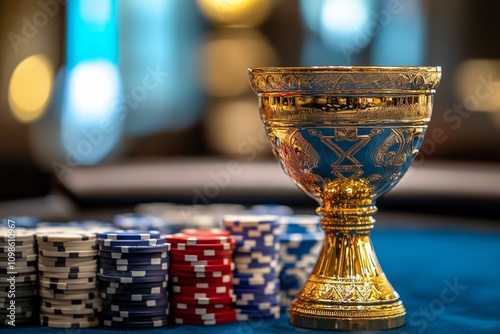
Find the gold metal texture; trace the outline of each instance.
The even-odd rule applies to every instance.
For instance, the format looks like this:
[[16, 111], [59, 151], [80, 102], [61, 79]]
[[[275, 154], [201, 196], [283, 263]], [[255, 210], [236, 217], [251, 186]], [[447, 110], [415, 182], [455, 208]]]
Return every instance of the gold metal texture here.
[[321, 216], [321, 226], [326, 234], [322, 250], [314, 270], [290, 308], [290, 320], [292, 324], [303, 327], [336, 330], [378, 330], [404, 326], [405, 309], [400, 299], [383, 272], [373, 249], [369, 234], [375, 223], [376, 199], [394, 187], [407, 170], [421, 145], [432, 113], [433, 95], [441, 77], [441, 69], [437, 67], [282, 67], [249, 69], [250, 84], [258, 97], [261, 118], [265, 126], [273, 152], [285, 172], [296, 185], [320, 204], [317, 211]]

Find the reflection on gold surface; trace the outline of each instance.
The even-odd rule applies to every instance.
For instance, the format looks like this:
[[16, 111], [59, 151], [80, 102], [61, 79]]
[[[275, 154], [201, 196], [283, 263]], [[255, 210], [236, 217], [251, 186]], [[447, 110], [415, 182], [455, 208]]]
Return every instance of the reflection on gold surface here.
[[53, 80], [53, 69], [51, 64], [47, 58], [41, 54], [36, 54], [26, 58], [17, 65], [11, 77], [9, 85], [9, 103], [12, 111], [15, 118], [21, 122], [26, 123], [34, 121], [44, 114], [52, 90]]
[[198, 6], [206, 18], [219, 25], [237, 27], [254, 27], [260, 24], [268, 17], [271, 12], [274, 2], [273, 0], [197, 0]]
[[247, 80], [246, 73], [247, 66], [262, 66], [277, 63], [277, 58], [276, 53], [270, 44], [259, 31], [252, 29], [225, 29], [216, 32], [212, 38], [204, 45], [203, 54], [205, 73], [203, 80], [204, 88], [209, 95], [219, 97], [226, 97], [237, 96], [250, 91]]

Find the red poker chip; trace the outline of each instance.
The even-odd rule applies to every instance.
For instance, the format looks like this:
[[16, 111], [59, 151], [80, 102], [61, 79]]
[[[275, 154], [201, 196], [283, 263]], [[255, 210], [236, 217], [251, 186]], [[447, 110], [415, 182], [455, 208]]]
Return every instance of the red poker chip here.
[[220, 304], [219, 307], [213, 307], [212, 305], [208, 306], [198, 305], [196, 307], [182, 308], [177, 308], [173, 311], [175, 315], [181, 314], [188, 315], [197, 315], [214, 313], [216, 314], [220, 312], [234, 311], [232, 308], [231, 304]]
[[179, 293], [175, 293], [173, 294], [173, 298], [183, 298], [204, 299], [214, 299], [226, 297], [231, 298], [235, 297], [232, 289], [223, 293], [205, 292], [197, 292], [189, 293], [185, 292]]
[[226, 230], [222, 229], [212, 228], [214, 229], [184, 229], [180, 231], [180, 233], [197, 236], [207, 236], [211, 237], [216, 236], [230, 236], [230, 232]]
[[181, 242], [176, 242], [168, 241], [171, 245], [171, 251], [175, 252], [180, 251], [200, 251], [204, 250], [217, 251], [230, 251], [236, 249], [236, 244], [234, 241], [214, 244], [189, 244], [185, 241]]
[[195, 320], [199, 319], [204, 320], [215, 320], [223, 318], [236, 317], [236, 312], [233, 310], [229, 310], [227, 311], [221, 311], [213, 313], [199, 314], [174, 314], [174, 316], [179, 318], [186, 319], [191, 319]]
[[232, 257], [231, 255], [227, 256], [209, 257], [193, 255], [181, 255], [173, 253], [170, 254], [170, 259], [176, 262], [188, 263], [195, 262], [205, 262], [208, 264], [215, 264], [213, 265], [222, 264], [228, 264], [233, 261]]
[[171, 269], [176, 271], [180, 271], [200, 273], [216, 272], [223, 271], [230, 271], [234, 270], [235, 266], [232, 262], [228, 264], [214, 265], [193, 265], [185, 264], [171, 263]]
[[227, 293], [233, 290], [233, 286], [231, 282], [218, 285], [214, 284], [210, 284], [207, 286], [201, 286], [199, 287], [187, 285], [178, 285], [170, 284], [172, 292], [177, 293], [204, 293], [206, 292], [216, 294], [222, 294]]
[[210, 309], [222, 309], [226, 307], [231, 307], [231, 303], [222, 303], [206, 305], [193, 304], [182, 302], [176, 302], [172, 301], [171, 303], [172, 311], [173, 309], [176, 313], [178, 310], [182, 310], [187, 312], [189, 310], [194, 310], [203, 308]]
[[190, 275], [188, 276], [182, 274], [180, 275], [175, 275], [171, 273], [171, 284], [181, 284], [184, 286], [195, 286], [197, 287], [214, 286], [226, 284], [232, 284], [233, 278], [232, 272], [229, 274], [223, 275], [219, 277], [198, 277]]
[[234, 322], [236, 321], [236, 316], [232, 317], [224, 317], [218, 318], [214, 320], [192, 319], [183, 319], [185, 318], [175, 316], [174, 319], [174, 323], [179, 324], [183, 324], [204, 325], [215, 325]]
[[226, 249], [228, 250], [213, 248], [215, 247], [208, 247], [201, 246], [197, 246], [186, 249], [181, 249], [174, 247], [171, 248], [170, 254], [185, 255], [191, 255], [202, 256], [210, 258], [221, 256], [232, 256], [233, 252], [232, 249]]
[[177, 303], [182, 303], [190, 305], [202, 305], [223, 304], [229, 304], [235, 301], [236, 297], [227, 295], [211, 297], [196, 297], [186, 296], [174, 294], [172, 297], [172, 302], [176, 304]]
[[189, 245], [213, 245], [229, 243], [235, 243], [229, 233], [222, 235], [218, 235], [218, 233], [211, 234], [209, 233], [193, 234], [179, 233], [168, 235], [166, 237], [167, 242], [173, 244], [180, 244], [178, 243]]
[[174, 276], [183, 277], [194, 279], [198, 279], [215, 278], [222, 277], [226, 275], [233, 275], [233, 271], [223, 271], [205, 272], [183, 271], [177, 270], [173, 267], [169, 272], [169, 274]]

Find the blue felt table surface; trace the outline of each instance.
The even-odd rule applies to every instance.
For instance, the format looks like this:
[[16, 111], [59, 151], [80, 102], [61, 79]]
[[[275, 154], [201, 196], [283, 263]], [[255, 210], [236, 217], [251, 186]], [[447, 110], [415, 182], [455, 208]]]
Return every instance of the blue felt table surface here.
[[[406, 326], [398, 329], [381, 331], [388, 334], [397, 333], [500, 333], [500, 232], [476, 232], [461, 230], [400, 230], [376, 228], [373, 233], [373, 241], [380, 263], [395, 289], [399, 292], [407, 310]], [[32, 333], [84, 333], [95, 334], [119, 332], [152, 334], [157, 333], [218, 333], [254, 334], [261, 333], [297, 333], [312, 332], [325, 333], [325, 331], [304, 329], [292, 326], [288, 322], [288, 315], [283, 315], [281, 319], [268, 321], [252, 321], [213, 326], [173, 325], [165, 328], [132, 330], [104, 328], [66, 330], [35, 326], [1, 327], [0, 332], [23, 334]]]

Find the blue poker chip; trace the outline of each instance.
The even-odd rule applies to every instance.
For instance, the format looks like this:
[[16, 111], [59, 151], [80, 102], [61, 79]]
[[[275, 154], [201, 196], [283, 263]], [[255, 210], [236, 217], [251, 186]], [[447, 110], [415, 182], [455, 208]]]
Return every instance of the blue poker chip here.
[[164, 263], [159, 265], [121, 265], [109, 264], [101, 262], [100, 264], [100, 268], [102, 268], [106, 270], [123, 271], [161, 271], [168, 270], [168, 263]]
[[100, 292], [100, 296], [102, 300], [106, 303], [110, 301], [138, 301], [155, 300], [168, 299], [166, 293], [157, 294], [153, 294], [145, 293], [147, 294], [132, 293], [109, 294], [105, 292]]
[[280, 217], [280, 223], [282, 228], [282, 232], [286, 234], [291, 233], [313, 233], [322, 232], [320, 221], [320, 216], [314, 215], [292, 215], [290, 216], [284, 216]]
[[140, 246], [100, 246], [100, 250], [106, 252], [127, 254], [132, 253], [151, 253], [166, 252], [170, 250], [170, 244], [158, 244], [160, 245]]
[[155, 316], [168, 315], [169, 311], [166, 305], [159, 307], [153, 307], [145, 309], [143, 308], [138, 308], [134, 310], [130, 311], [117, 311], [105, 310], [101, 313], [104, 318], [118, 317], [131, 319], [130, 318], [150, 317]]
[[[274, 295], [278, 294], [280, 289], [280, 285], [276, 284], [274, 287], [268, 288], [247, 287], [239, 286], [234, 288], [234, 294], [236, 295], [240, 295], [247, 294], [250, 296], [257, 296]], [[275, 281], [278, 282], [278, 280]]]
[[112, 312], [125, 311], [133, 312], [147, 309], [152, 308], [154, 309], [162, 307], [163, 308], [168, 307], [169, 304], [167, 298], [156, 300], [134, 301], [119, 301], [107, 303], [103, 306], [103, 310], [107, 310]]
[[308, 241], [322, 241], [324, 238], [324, 232], [320, 231], [318, 232], [313, 232], [291, 233], [285, 233], [281, 234], [280, 238], [280, 242], [284, 242], [289, 244], [291, 243], [300, 245], [302, 241], [303, 242]]
[[162, 234], [158, 231], [140, 231], [120, 230], [116, 230], [118, 231], [98, 232], [96, 234], [98, 239], [104, 239], [129, 240], [131, 240], [159, 239]]
[[250, 254], [256, 252], [261, 252], [266, 255], [270, 255], [274, 254], [279, 251], [280, 246], [279, 241], [272, 246], [237, 246], [234, 251], [234, 254]]
[[147, 257], [142, 253], [119, 253], [100, 250], [98, 253], [101, 257], [112, 259], [147, 259], [168, 258], [168, 252], [166, 251], [161, 251], [154, 253], [147, 253]]
[[136, 288], [139, 289], [145, 289], [158, 288], [156, 287], [163, 288], [161, 287], [166, 288], [168, 285], [166, 281], [159, 282], [139, 283], [134, 283], [130, 284], [126, 283], [113, 282], [101, 281], [99, 284], [100, 288], [104, 289], [109, 288], [125, 290], [131, 290]]
[[168, 325], [168, 318], [166, 316], [159, 318], [160, 317], [148, 318], [149, 317], [140, 318], [140, 320], [128, 320], [124, 319], [118, 321], [116, 317], [110, 318], [103, 318], [103, 325], [108, 327], [119, 328], [133, 328], [156, 327], [162, 327]]
[[98, 239], [98, 244], [102, 246], [122, 247], [123, 246], [154, 246], [164, 244], [167, 242], [164, 238], [159, 238], [158, 239], [154, 239], [132, 240], [125, 240], [103, 239]]
[[249, 209], [250, 213], [257, 215], [280, 215], [278, 216], [287, 215], [293, 215], [293, 209], [290, 207], [285, 205], [273, 204], [258, 204], [260, 205], [255, 205], [253, 206]]
[[274, 223], [261, 223], [254, 225], [236, 225], [232, 222], [226, 222], [227, 228], [231, 233], [231, 235], [246, 235], [254, 237], [258, 237], [267, 234], [280, 234], [282, 230], [281, 226], [278, 222]]
[[222, 222], [226, 229], [230, 230], [234, 229], [237, 231], [242, 228], [247, 227], [253, 226], [260, 230], [266, 230], [275, 226], [280, 226], [279, 217], [275, 215], [250, 215], [226, 215], [222, 217]]
[[111, 282], [128, 283], [142, 283], [159, 282], [168, 281], [168, 275], [149, 276], [143, 277], [132, 277], [114, 276], [99, 274], [97, 274], [98, 278], [103, 281]]
[[166, 275], [168, 272], [168, 270], [152, 270], [148, 271], [144, 270], [128, 271], [122, 271], [112, 270], [100, 268], [98, 272], [99, 274], [108, 276], [127, 277], [140, 277], [157, 276]]
[[124, 294], [161, 294], [166, 295], [167, 291], [166, 287], [141, 288], [138, 288], [134, 286], [135, 287], [125, 288], [126, 289], [119, 288], [115, 288], [109, 287], [105, 288], [101, 288], [101, 291], [109, 295]]
[[260, 304], [266, 303], [271, 306], [280, 305], [281, 301], [281, 297], [278, 293], [278, 295], [274, 295], [262, 297], [259, 297], [253, 300], [251, 300], [237, 299], [235, 303], [233, 304], [237, 307], [254, 307], [259, 305]]
[[[238, 237], [233, 236], [236, 246], [236, 248], [240, 247], [249, 248], [254, 248], [258, 249], [260, 248], [275, 247], [279, 247], [279, 243], [280, 241], [279, 237], [271, 235], [269, 235], [273, 238], [267, 238], [253, 239], [246, 237], [236, 238]], [[278, 244], [278, 246], [275, 245]]]
[[268, 256], [254, 257], [250, 255], [246, 256], [242, 255], [237, 255], [233, 256], [233, 262], [234, 262], [236, 266], [240, 265], [259, 265], [263, 264], [266, 265], [270, 265], [275, 263], [279, 261], [279, 256], [277, 253]]
[[12, 228], [12, 227], [21, 228], [36, 228], [40, 220], [36, 217], [28, 216], [8, 216], [10, 217], [3, 218], [2, 221], [2, 226]]
[[159, 265], [170, 262], [169, 257], [154, 257], [156, 258], [144, 257], [143, 256], [138, 258], [122, 259], [116, 259], [101, 257], [99, 262], [114, 265], [124, 265], [129, 266], [129, 265], [133, 266], [142, 265]]

